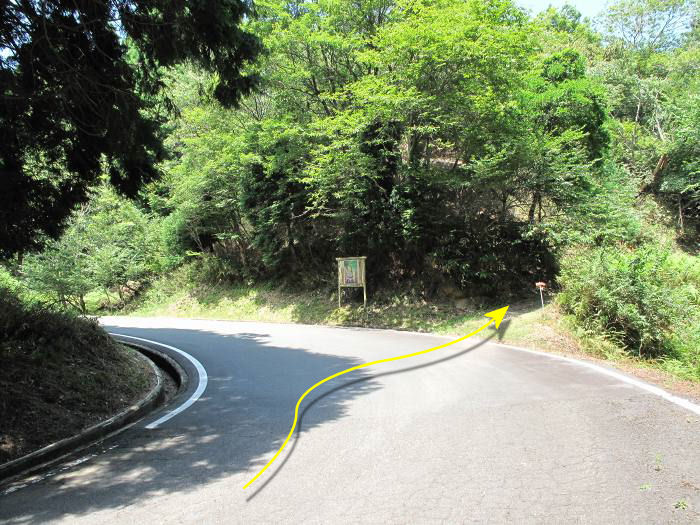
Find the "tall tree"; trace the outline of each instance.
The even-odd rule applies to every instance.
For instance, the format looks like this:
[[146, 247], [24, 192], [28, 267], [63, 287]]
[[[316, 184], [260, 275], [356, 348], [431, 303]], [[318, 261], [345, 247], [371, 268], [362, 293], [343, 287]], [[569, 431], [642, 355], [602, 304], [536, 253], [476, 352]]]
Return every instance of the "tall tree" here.
[[602, 26], [609, 42], [622, 42], [625, 47], [637, 51], [645, 51], [650, 52], [667, 50], [677, 46], [681, 39], [681, 35], [688, 27], [697, 5], [696, 0], [619, 0], [611, 4], [601, 19]]
[[245, 0], [12, 0], [0, 2], [0, 258], [39, 246], [45, 237], [57, 237], [74, 207], [88, 198], [89, 191], [106, 169], [112, 184], [124, 194], [132, 197], [143, 183], [157, 178], [156, 163], [164, 157], [160, 128], [163, 112], [170, 104], [161, 94], [164, 67], [187, 61], [216, 74], [213, 95], [222, 104], [233, 107], [254, 85], [256, 77], [244, 69], [260, 53], [260, 40], [240, 27], [251, 8]]

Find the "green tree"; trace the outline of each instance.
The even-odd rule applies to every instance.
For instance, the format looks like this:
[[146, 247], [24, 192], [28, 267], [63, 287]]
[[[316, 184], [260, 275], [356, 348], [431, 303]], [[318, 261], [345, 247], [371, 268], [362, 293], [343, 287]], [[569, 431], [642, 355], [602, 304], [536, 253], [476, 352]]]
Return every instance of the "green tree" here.
[[696, 0], [620, 0], [608, 6], [601, 18], [601, 22], [608, 41], [612, 43], [619, 42], [626, 48], [637, 52], [650, 53], [672, 49], [680, 43], [682, 33], [687, 30], [697, 5]]
[[0, 148], [0, 257], [37, 247], [44, 237], [57, 237], [74, 207], [88, 199], [89, 191], [106, 169], [112, 184], [126, 195], [134, 196], [143, 183], [157, 178], [156, 163], [164, 157], [160, 127], [167, 102], [161, 95], [164, 68], [187, 60], [217, 75], [212, 95], [224, 105], [235, 105], [252, 87], [256, 78], [243, 70], [260, 52], [259, 39], [240, 28], [244, 18], [250, 15], [249, 4], [240, 0], [205, 1], [111, 0], [68, 2], [55, 0], [38, 2], [1, 2], [0, 14]]
[[[175, 154], [168, 166], [163, 205], [168, 229], [183, 251], [211, 252], [228, 265], [230, 276], [294, 275], [299, 268], [326, 270], [334, 255], [362, 253], [373, 257], [372, 279], [408, 278], [458, 267], [464, 252], [443, 248], [441, 240], [469, 237], [483, 250], [499, 250], [494, 264], [482, 253], [458, 279], [465, 284], [474, 275], [485, 282], [498, 280], [497, 268], [508, 267], [505, 239], [526, 235], [531, 223], [580, 199], [590, 185], [590, 172], [607, 148], [607, 110], [600, 88], [586, 76], [582, 57], [573, 50], [550, 56], [535, 75], [530, 73], [541, 62], [526, 15], [509, 1], [448, 1], [414, 4], [370, 2], [358, 6], [346, 0], [328, 0], [315, 4], [263, 3], [254, 26], [270, 51], [258, 64], [261, 92], [243, 99], [238, 110], [225, 109], [212, 102], [193, 104], [191, 92], [179, 87], [182, 113], [168, 142]], [[207, 85], [207, 81], [181, 70], [189, 85]], [[494, 217], [501, 226], [485, 228], [484, 217]]]
[[89, 222], [87, 207], [84, 206], [72, 216], [70, 229], [58, 240], [49, 242], [43, 251], [26, 257], [21, 268], [23, 277], [31, 289], [65, 309], [72, 308], [79, 310], [83, 314], [87, 313], [85, 297], [97, 284], [90, 259], [91, 253], [91, 239], [88, 232]]
[[136, 286], [149, 276], [168, 268], [167, 258], [163, 255], [159, 223], [147, 215], [131, 201], [121, 197], [110, 187], [103, 185], [89, 202], [72, 215], [67, 228], [59, 240], [49, 242], [45, 249], [38, 253], [28, 255], [23, 262], [21, 269], [29, 288], [52, 299], [65, 308], [75, 308], [86, 314], [85, 295], [96, 289], [115, 290], [123, 300], [125, 291], [137, 292]]
[[161, 245], [158, 236], [158, 225], [152, 220], [132, 202], [121, 197], [109, 187], [103, 186], [90, 204], [89, 212], [85, 236], [89, 245], [88, 253], [90, 270], [97, 285], [106, 290], [111, 288], [116, 290], [122, 300], [126, 291], [137, 292], [136, 286], [148, 276], [161, 270]]

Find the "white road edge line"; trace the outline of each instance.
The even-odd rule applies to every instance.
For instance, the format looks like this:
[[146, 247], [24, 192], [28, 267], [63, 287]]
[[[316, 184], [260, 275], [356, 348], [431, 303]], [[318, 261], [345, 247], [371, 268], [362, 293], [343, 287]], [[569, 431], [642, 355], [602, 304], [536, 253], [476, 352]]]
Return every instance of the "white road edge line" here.
[[[561, 360], [577, 365], [585, 367], [641, 389], [647, 392], [662, 398], [694, 413], [700, 416], [700, 405], [689, 400], [672, 394], [663, 389], [640, 380], [635, 379], [626, 375], [589, 362], [559, 355], [525, 348], [513, 345], [495, 342], [489, 342], [489, 344], [499, 347], [523, 352], [545, 357]], [[402, 334], [412, 334], [431, 337], [437, 337], [451, 340], [454, 336], [421, 332], [414, 332], [389, 329], [384, 329], [384, 331]], [[474, 338], [473, 341], [489, 341], [481, 338]]]
[[178, 353], [190, 361], [197, 370], [199, 378], [199, 383], [194, 393], [182, 404], [168, 412], [158, 419], [145, 426], [146, 429], [155, 429], [161, 424], [174, 417], [188, 408], [201, 397], [208, 384], [208, 376], [206, 371], [202, 364], [195, 358], [189, 354], [175, 347], [155, 341], [143, 338], [117, 333], [109, 332], [111, 335], [138, 340], [139, 341], [146, 342], [169, 349]]
[[625, 383], [635, 386], [652, 394], [660, 397], [670, 402], [686, 409], [700, 416], [700, 405], [694, 403], [689, 400], [672, 394], [659, 387], [654, 386], [643, 381], [632, 378], [623, 374], [592, 363], [554, 354], [547, 353], [515, 346], [499, 343], [493, 343], [501, 347], [564, 361], [591, 369], [597, 372], [614, 378]]
[[[689, 400], [672, 394], [663, 389], [640, 380], [635, 379], [624, 374], [589, 362], [556, 354], [539, 351], [502, 343], [494, 342], [489, 342], [489, 344], [499, 347], [563, 361], [588, 368], [599, 373], [609, 376], [623, 382], [634, 386], [659, 397], [696, 414], [700, 416], [700, 405]], [[447, 339], [452, 339], [452, 336], [441, 334], [433, 334], [421, 332], [413, 332], [388, 329], [384, 330], [398, 333], [422, 335]], [[488, 341], [481, 338], [474, 338], [474, 341]]]
[[[635, 379], [623, 374], [592, 363], [559, 355], [496, 342], [489, 343], [491, 344], [500, 347], [565, 361], [577, 365], [585, 367], [641, 389], [647, 392], [662, 398], [676, 405], [686, 409], [700, 416], [700, 405], [694, 403], [687, 399], [672, 394], [661, 388], [652, 385], [643, 381]], [[421, 336], [448, 339], [452, 339], [449, 335], [420, 332], [405, 331], [392, 329], [380, 329], [366, 328], [363, 330], [374, 331], [393, 332], [404, 335], [408, 334]], [[188, 357], [192, 357], [179, 350], [167, 345], [162, 345], [182, 353]], [[214, 320], [216, 322], [231, 323], [236, 321], [220, 320]], [[474, 338], [475, 342], [483, 340], [478, 338]], [[290, 326], [299, 326], [291, 322]], [[147, 340], [146, 341], [158, 344], [163, 344]], [[305, 326], [317, 326], [315, 325], [302, 325]], [[287, 325], [289, 323], [278, 323]]]

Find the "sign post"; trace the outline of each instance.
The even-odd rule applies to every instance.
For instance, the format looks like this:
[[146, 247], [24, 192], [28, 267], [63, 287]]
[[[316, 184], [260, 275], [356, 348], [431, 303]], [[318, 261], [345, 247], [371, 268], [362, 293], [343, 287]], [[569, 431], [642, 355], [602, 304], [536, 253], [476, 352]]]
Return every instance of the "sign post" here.
[[341, 308], [341, 292], [343, 287], [363, 288], [364, 305], [366, 309], [367, 298], [366, 289], [365, 269], [366, 255], [359, 257], [342, 257], [336, 258], [338, 265], [338, 307]]
[[542, 315], [544, 318], [544, 306], [543, 291], [546, 287], [546, 283], [544, 282], [538, 282], [534, 284], [539, 290], [541, 300], [542, 310]]

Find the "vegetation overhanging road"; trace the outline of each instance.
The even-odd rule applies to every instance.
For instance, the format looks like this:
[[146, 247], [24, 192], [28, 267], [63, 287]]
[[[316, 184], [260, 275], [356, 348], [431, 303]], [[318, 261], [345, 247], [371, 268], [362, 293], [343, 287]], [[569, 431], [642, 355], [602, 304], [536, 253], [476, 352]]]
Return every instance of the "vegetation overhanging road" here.
[[106, 451], [51, 477], [0, 496], [0, 521], [126, 522], [185, 522], [324, 521], [381, 522], [431, 519], [516, 521], [585, 519], [597, 522], [680, 522], [696, 520], [700, 502], [700, 456], [697, 445], [700, 423], [697, 415], [622, 382], [569, 362], [506, 348], [495, 343], [495, 332], [482, 342], [469, 341], [410, 362], [385, 363], [381, 370], [361, 371], [316, 390], [302, 408], [300, 431], [281, 459], [253, 492], [240, 490], [243, 484], [274, 452], [286, 434], [294, 401], [309, 385], [331, 373], [370, 360], [427, 348], [443, 342], [442, 338], [390, 331], [171, 319], [110, 319], [105, 320], [108, 329], [176, 346], [195, 356], [207, 370], [209, 383], [201, 398], [186, 410], [154, 430], [144, 428], [157, 413], [108, 444]]

